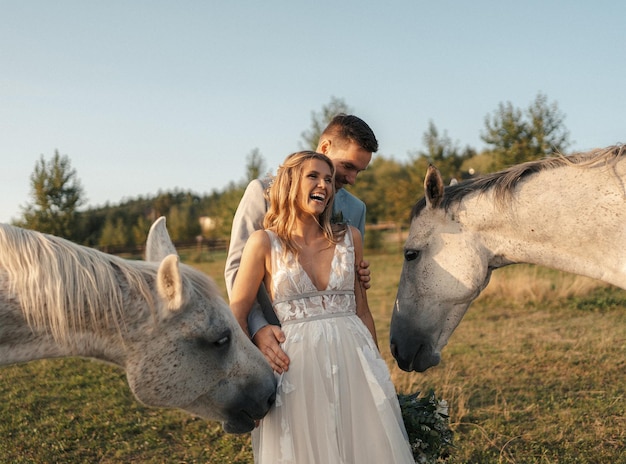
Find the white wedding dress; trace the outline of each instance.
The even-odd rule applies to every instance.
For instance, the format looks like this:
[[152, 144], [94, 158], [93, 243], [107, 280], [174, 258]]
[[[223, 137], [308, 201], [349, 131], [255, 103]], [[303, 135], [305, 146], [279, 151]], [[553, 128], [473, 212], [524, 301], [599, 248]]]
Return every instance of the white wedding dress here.
[[328, 287], [323, 291], [318, 290], [292, 253], [283, 253], [282, 243], [273, 232], [267, 231], [270, 237], [273, 280], [272, 296], [274, 308], [286, 337], [282, 347], [291, 360], [289, 370], [279, 376], [276, 403], [252, 435], [255, 464], [365, 464], [414, 463], [403, 423], [395, 389], [386, 364], [378, 350], [369, 331], [357, 315], [354, 292], [355, 272], [354, 251], [350, 230], [335, 248]]

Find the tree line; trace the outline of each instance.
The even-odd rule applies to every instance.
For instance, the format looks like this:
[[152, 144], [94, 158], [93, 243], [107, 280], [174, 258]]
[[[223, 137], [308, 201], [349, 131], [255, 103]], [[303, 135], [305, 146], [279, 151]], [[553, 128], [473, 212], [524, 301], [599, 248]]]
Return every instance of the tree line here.
[[[208, 243], [228, 240], [235, 210], [248, 182], [264, 173], [264, 159], [256, 147], [247, 156], [244, 181], [232, 182], [222, 190], [214, 190], [209, 194], [199, 195], [190, 191], [178, 190], [137, 197], [118, 204], [84, 209], [84, 191], [77, 172], [72, 168], [70, 158], [56, 150], [50, 160], [41, 155], [30, 178], [31, 200], [23, 209], [21, 218], [14, 221], [15, 225], [63, 237], [78, 243], [111, 252], [143, 245], [150, 225], [158, 216], [166, 216], [171, 237], [175, 243], [191, 243], [201, 238]], [[479, 152], [468, 146], [462, 148], [445, 132], [440, 132], [431, 120], [422, 138], [423, 148], [409, 153], [408, 161], [400, 161], [379, 154], [375, 155], [368, 169], [360, 174], [356, 185], [348, 188], [366, 203], [368, 224], [393, 222], [401, 226], [408, 225], [410, 208], [423, 194], [423, 177], [429, 164], [437, 166], [446, 180], [460, 180], [479, 174], [497, 171], [513, 164], [539, 159], [557, 152], [565, 153], [569, 145], [569, 133], [564, 124], [564, 116], [556, 102], [549, 102], [546, 95], [539, 93], [526, 109], [517, 108], [511, 102], [500, 103], [494, 112], [486, 116], [481, 137], [487, 148]], [[312, 124], [310, 130], [302, 132], [303, 148], [315, 149], [322, 130], [335, 114], [353, 112], [343, 99], [334, 98], [318, 112], [311, 112]]]

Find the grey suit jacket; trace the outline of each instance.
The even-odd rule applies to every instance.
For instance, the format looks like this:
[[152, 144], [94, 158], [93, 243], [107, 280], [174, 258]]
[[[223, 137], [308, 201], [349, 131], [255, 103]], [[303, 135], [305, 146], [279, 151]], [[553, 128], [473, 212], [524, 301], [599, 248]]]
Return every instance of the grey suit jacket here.
[[[254, 231], [263, 229], [263, 220], [269, 206], [265, 198], [265, 191], [268, 187], [270, 182], [269, 178], [256, 179], [249, 183], [234, 215], [228, 254], [225, 267], [225, 280], [229, 299], [246, 241]], [[366, 205], [360, 200], [342, 188], [336, 193], [333, 205], [333, 217], [341, 216], [343, 222], [358, 228], [364, 237], [365, 227]], [[261, 328], [269, 323], [278, 325], [278, 321], [273, 311], [269, 297], [262, 284], [257, 295], [257, 302], [251, 310], [248, 320], [250, 335], [252, 336]]]

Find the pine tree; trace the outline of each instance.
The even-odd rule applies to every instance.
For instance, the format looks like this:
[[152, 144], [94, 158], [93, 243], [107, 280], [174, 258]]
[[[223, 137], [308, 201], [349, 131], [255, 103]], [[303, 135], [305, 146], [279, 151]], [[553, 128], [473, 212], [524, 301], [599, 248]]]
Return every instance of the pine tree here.
[[78, 208], [84, 204], [84, 192], [76, 172], [71, 166], [70, 158], [65, 155], [60, 155], [57, 149], [50, 160], [46, 161], [42, 154], [30, 177], [32, 202], [23, 207], [23, 220], [17, 224], [27, 228], [74, 240], [78, 227]]

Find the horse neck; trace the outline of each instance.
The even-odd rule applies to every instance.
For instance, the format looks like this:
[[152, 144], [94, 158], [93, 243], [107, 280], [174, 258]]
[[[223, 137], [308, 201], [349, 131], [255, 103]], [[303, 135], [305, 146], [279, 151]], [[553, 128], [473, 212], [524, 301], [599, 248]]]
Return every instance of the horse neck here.
[[3, 278], [4, 274], [0, 273], [0, 365], [5, 365], [25, 362], [42, 359], [77, 356], [82, 357], [88, 357], [124, 366], [126, 359], [126, 346], [125, 339], [128, 334], [129, 327], [134, 330], [133, 326], [126, 324], [127, 332], [122, 332], [113, 328], [109, 330], [103, 330], [86, 324], [79, 329], [70, 323], [63, 335], [55, 334], [45, 322], [38, 322], [29, 323], [18, 300], [10, 296], [10, 292], [6, 291], [7, 283]]
[[[80, 333], [73, 333], [70, 339], [65, 341], [56, 340], [52, 335], [43, 330], [35, 330], [26, 323], [22, 317], [13, 317], [5, 311], [2, 318], [3, 322], [2, 330], [0, 330], [0, 365], [6, 365], [26, 362], [43, 359], [70, 357], [88, 357], [115, 364], [124, 367], [126, 359], [125, 343], [118, 335], [105, 337], [101, 334], [84, 331]], [[0, 304], [3, 310], [8, 309]]]
[[21, 362], [47, 357], [78, 356], [91, 357], [123, 365], [125, 361], [124, 340], [143, 334], [138, 328], [151, 318], [153, 297], [148, 283], [156, 274], [156, 265], [149, 263], [125, 261], [60, 239], [6, 226], [0, 229], [4, 245], [0, 249], [0, 348], [0, 363]]
[[490, 251], [495, 260], [508, 264], [517, 263], [530, 263], [591, 277], [626, 288], [626, 249], [623, 245], [626, 241], [626, 194], [622, 180], [615, 172], [602, 174], [579, 168], [564, 168], [540, 172], [521, 184], [514, 193], [512, 198], [498, 204], [491, 194], [474, 196], [468, 203], [465, 210], [474, 212], [467, 218], [483, 243]]

